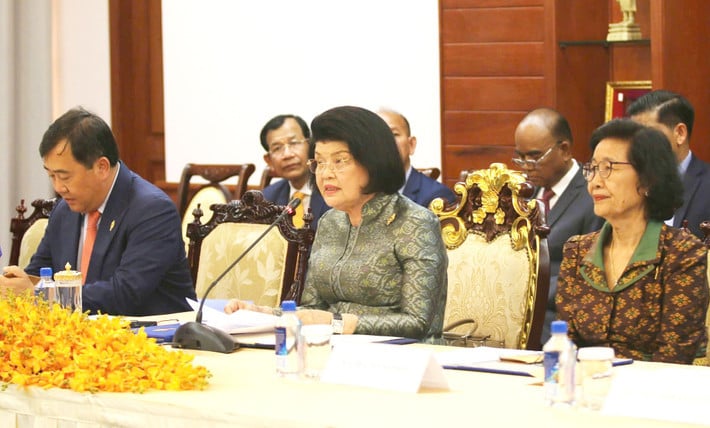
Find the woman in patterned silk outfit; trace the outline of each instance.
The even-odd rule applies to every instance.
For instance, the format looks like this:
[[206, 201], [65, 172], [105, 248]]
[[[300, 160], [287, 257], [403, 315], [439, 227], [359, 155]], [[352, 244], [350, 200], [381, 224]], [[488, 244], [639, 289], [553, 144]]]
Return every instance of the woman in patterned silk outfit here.
[[582, 168], [594, 203], [595, 214], [607, 220], [600, 231], [570, 238], [565, 245], [556, 300], [559, 317], [569, 322], [569, 334], [578, 346], [612, 346], [617, 356], [642, 360], [690, 364], [698, 354], [704, 355], [707, 338], [705, 319], [708, 302], [708, 288], [706, 276], [706, 248], [696, 237], [682, 230], [667, 226], [663, 221], [672, 217], [675, 209], [681, 205], [683, 190], [674, 156], [667, 138], [660, 132], [625, 119], [617, 119], [600, 126], [591, 136], [592, 160]]
[[[311, 124], [313, 144], [310, 148], [309, 168], [325, 202], [333, 208], [321, 217], [309, 260], [309, 268], [298, 314], [304, 323], [331, 323], [335, 314], [341, 315], [344, 322], [344, 331], [365, 334], [408, 337], [431, 343], [440, 342], [446, 296], [448, 261], [437, 216], [399, 193], [405, 182], [404, 169], [391, 129], [377, 114], [361, 108], [346, 106], [331, 109], [316, 117]], [[247, 307], [234, 300], [224, 309], [228, 312]]]

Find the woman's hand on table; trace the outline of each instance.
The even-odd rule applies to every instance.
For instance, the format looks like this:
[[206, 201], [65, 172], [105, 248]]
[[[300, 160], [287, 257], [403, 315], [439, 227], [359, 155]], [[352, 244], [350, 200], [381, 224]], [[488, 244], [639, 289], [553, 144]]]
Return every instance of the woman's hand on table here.
[[[312, 309], [302, 309], [297, 311], [297, 315], [303, 324], [332, 324], [333, 318], [333, 313], [328, 311]], [[358, 316], [351, 314], [342, 314], [343, 324], [343, 334], [353, 334], [357, 326]]]
[[271, 307], [263, 306], [259, 306], [250, 301], [241, 300], [237, 299], [232, 299], [227, 302], [224, 308], [224, 312], [228, 314], [234, 313], [239, 310], [246, 310], [271, 314], [273, 314], [273, 310]]
[[[333, 318], [333, 313], [328, 311], [312, 309], [302, 309], [297, 311], [297, 315], [303, 324], [332, 324]], [[224, 312], [230, 314], [240, 310], [246, 310], [271, 314], [275, 313], [272, 307], [265, 306], [259, 306], [249, 301], [236, 299], [232, 299], [224, 306]], [[351, 314], [342, 314], [343, 322], [343, 334], [353, 334], [357, 326], [358, 316]]]

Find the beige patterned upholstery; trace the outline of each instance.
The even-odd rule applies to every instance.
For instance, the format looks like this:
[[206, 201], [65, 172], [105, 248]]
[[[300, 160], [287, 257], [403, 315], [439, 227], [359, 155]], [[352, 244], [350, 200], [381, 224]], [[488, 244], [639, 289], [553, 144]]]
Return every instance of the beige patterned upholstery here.
[[51, 199], [36, 199], [31, 204], [34, 209], [32, 213], [29, 217], [25, 218], [26, 209], [23, 198], [20, 203], [16, 208], [17, 216], [11, 219], [11, 223], [10, 230], [12, 234], [12, 245], [9, 262], [10, 265], [17, 265], [24, 268], [28, 265], [31, 258], [34, 254], [40, 242], [44, 235], [50, 213], [58, 201], [55, 197]]
[[[307, 265], [307, 259], [315, 234], [307, 225], [303, 228], [295, 228], [290, 217], [286, 216], [236, 265], [219, 283], [210, 293], [209, 298], [235, 298], [250, 300], [259, 305], [277, 306], [281, 300], [290, 299], [300, 301]], [[195, 211], [195, 220], [187, 226], [187, 234], [190, 239], [188, 257], [198, 297], [203, 297], [207, 288], [278, 218], [285, 208], [265, 200], [260, 191], [253, 190], [245, 193], [242, 199], [212, 206], [210, 221], [204, 224], [200, 222], [202, 211], [200, 206]]]
[[[275, 307], [280, 303], [281, 297], [288, 243], [278, 230], [273, 228], [258, 245], [253, 248], [221, 281], [210, 294], [210, 298], [250, 300], [259, 305]], [[200, 268], [197, 273], [196, 292], [198, 296], [202, 296], [208, 286], [269, 226], [261, 224], [239, 223], [221, 223], [202, 241], [200, 260]]]
[[[448, 250], [449, 261], [448, 276], [448, 292], [444, 323], [447, 339], [455, 344], [473, 345], [480, 344], [523, 349], [539, 349], [541, 332], [549, 284], [549, 256], [545, 237], [550, 230], [544, 226], [544, 216], [537, 201], [528, 199], [534, 190], [520, 172], [510, 170], [503, 164], [493, 163], [489, 169], [474, 171], [453, 188], [458, 197], [455, 205], [448, 207], [442, 199], [434, 200], [430, 207], [440, 218], [444, 240]], [[473, 321], [458, 326], [463, 319]]]

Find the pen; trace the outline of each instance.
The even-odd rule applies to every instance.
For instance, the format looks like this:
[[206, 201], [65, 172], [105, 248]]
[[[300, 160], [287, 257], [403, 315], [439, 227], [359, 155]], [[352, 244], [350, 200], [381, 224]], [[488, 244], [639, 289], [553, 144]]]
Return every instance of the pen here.
[[275, 345], [271, 344], [257, 343], [244, 343], [240, 342], [237, 340], [238, 345], [243, 348], [263, 349], [267, 349], [274, 350], [275, 346]]

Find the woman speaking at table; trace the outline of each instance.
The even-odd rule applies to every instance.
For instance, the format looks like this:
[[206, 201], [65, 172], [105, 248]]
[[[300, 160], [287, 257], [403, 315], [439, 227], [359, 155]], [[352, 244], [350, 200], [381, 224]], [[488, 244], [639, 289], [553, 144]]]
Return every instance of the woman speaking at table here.
[[573, 237], [565, 244], [556, 300], [559, 317], [569, 322], [569, 334], [578, 346], [612, 346], [619, 357], [678, 363], [691, 363], [699, 352], [704, 355], [706, 343], [705, 317], [708, 304], [708, 287], [706, 277], [706, 249], [696, 237], [682, 230], [666, 226], [662, 220], [671, 218], [676, 208], [681, 205], [683, 190], [676, 162], [668, 141], [662, 133], [626, 119], [617, 119], [600, 126], [591, 136], [592, 160], [582, 168], [594, 203], [595, 214], [607, 220], [599, 232]]
[[[448, 262], [437, 216], [398, 193], [405, 181], [404, 168], [391, 130], [379, 116], [367, 109], [345, 106], [331, 109], [317, 116], [311, 123], [313, 144], [310, 148], [309, 166], [324, 200], [332, 209], [321, 217], [309, 261], [308, 273], [301, 302], [304, 309], [297, 313], [304, 323], [330, 323], [335, 318], [343, 318], [345, 332], [413, 338], [428, 342], [437, 342], [441, 337], [447, 284], [446, 271]], [[253, 308], [243, 302], [232, 300], [225, 309], [228, 313], [241, 308]]]

